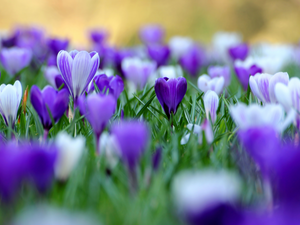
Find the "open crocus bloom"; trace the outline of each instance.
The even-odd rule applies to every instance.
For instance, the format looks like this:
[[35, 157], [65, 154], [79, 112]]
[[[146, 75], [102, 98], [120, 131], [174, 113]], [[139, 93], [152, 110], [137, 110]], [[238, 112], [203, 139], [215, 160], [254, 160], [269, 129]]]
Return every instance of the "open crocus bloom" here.
[[274, 128], [278, 132], [283, 132], [293, 121], [297, 113], [292, 109], [285, 118], [284, 109], [280, 105], [276, 104], [269, 104], [262, 106], [256, 104], [252, 104], [248, 106], [243, 103], [239, 103], [236, 105], [230, 107], [230, 112], [232, 117], [239, 129], [245, 130], [254, 127], [260, 127], [269, 126]]
[[208, 75], [212, 78], [219, 77], [223, 77], [225, 82], [224, 85], [225, 87], [229, 86], [231, 79], [231, 74], [230, 67], [228, 66], [212, 66], [208, 67]]
[[216, 92], [209, 90], [205, 93], [203, 100], [204, 100], [204, 102], [205, 110], [207, 119], [209, 119], [210, 116], [213, 124], [216, 120], [217, 116], [217, 111], [219, 103], [219, 98]]
[[218, 77], [212, 78], [205, 74], [198, 78], [198, 87], [201, 91], [206, 92], [209, 90], [213, 91], [217, 93], [217, 95], [220, 95], [222, 92], [224, 87], [224, 83], [225, 81], [223, 77]]
[[275, 90], [275, 85], [278, 83], [282, 83], [286, 85], [288, 85], [289, 81], [289, 76], [287, 73], [279, 72], [272, 76], [272, 75], [264, 73], [255, 75], [250, 77], [249, 82], [251, 89], [253, 93], [258, 99], [264, 103], [277, 103], [276, 98], [274, 88]]
[[8, 84], [9, 85], [2, 84], [0, 87], [0, 112], [7, 126], [11, 126], [13, 129], [17, 115], [18, 110], [22, 97], [22, 87], [21, 83], [17, 80], [18, 81], [15, 81], [14, 85]]

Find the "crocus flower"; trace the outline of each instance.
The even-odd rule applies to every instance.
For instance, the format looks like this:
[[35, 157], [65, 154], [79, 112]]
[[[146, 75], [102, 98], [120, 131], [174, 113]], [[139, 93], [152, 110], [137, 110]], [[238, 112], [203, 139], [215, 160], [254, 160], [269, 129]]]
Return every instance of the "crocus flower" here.
[[56, 88], [60, 88], [56, 86], [56, 84], [55, 80], [57, 76], [60, 76], [61, 77], [60, 73], [57, 67], [55, 66], [49, 66], [44, 68], [44, 75], [46, 79], [50, 84], [52, 86]]
[[97, 52], [93, 52], [89, 53], [85, 51], [78, 52], [77, 50], [72, 51], [69, 53], [63, 50], [58, 53], [57, 59], [57, 64], [60, 72], [73, 98], [74, 102], [75, 109], [76, 107], [78, 97], [82, 95], [86, 90], [87, 87], [95, 75], [97, 70], [99, 66], [100, 60]]
[[85, 138], [82, 136], [78, 136], [75, 138], [73, 138], [65, 132], [61, 132], [56, 136], [55, 140], [55, 144], [58, 150], [58, 153], [57, 158], [55, 162], [55, 175], [56, 179], [64, 181], [67, 179], [78, 163], [83, 153], [85, 146]]
[[33, 85], [31, 89], [31, 91], [30, 96], [32, 105], [38, 114], [39, 116], [45, 131], [45, 137], [47, 136], [48, 132], [53, 125], [52, 122], [49, 112], [49, 110], [51, 114], [55, 123], [61, 118], [67, 109], [68, 107], [69, 99], [69, 95], [68, 91], [64, 89], [60, 91], [55, 90], [52, 86], [47, 86], [41, 91], [37, 86]]
[[141, 28], [139, 33], [140, 37], [141, 40], [146, 44], [161, 43], [163, 40], [165, 34], [164, 30], [161, 26], [152, 24], [154, 25], [147, 25]]
[[13, 76], [19, 72], [24, 68], [28, 66], [31, 61], [32, 57], [32, 53], [29, 49], [13, 47], [13, 48], [6, 49], [2, 49], [0, 53], [0, 60], [2, 65], [9, 75]]
[[233, 60], [237, 60], [237, 59], [241, 60], [245, 60], [248, 54], [249, 50], [249, 48], [247, 44], [245, 43], [241, 43], [243, 44], [240, 44], [236, 46], [232, 47], [228, 49], [229, 54]]
[[258, 73], [262, 73], [264, 71], [250, 60], [244, 62], [237, 60], [234, 65], [235, 72], [244, 90], [247, 90], [249, 82], [249, 77]]
[[175, 36], [171, 38], [168, 45], [169, 45], [169, 49], [170, 47], [172, 57], [177, 60], [188, 51], [192, 47], [194, 43], [192, 39], [187, 37]]
[[279, 72], [272, 76], [272, 75], [264, 73], [255, 75], [250, 77], [249, 82], [251, 89], [253, 93], [258, 99], [264, 103], [276, 103], [275, 89], [275, 85], [278, 83], [282, 83], [286, 85], [288, 85], [289, 81], [289, 76], [287, 73]]
[[150, 58], [157, 63], [157, 67], [164, 65], [166, 65], [169, 59], [170, 54], [170, 50], [167, 46], [159, 44], [149, 44], [151, 45], [147, 45], [147, 51]]
[[18, 81], [15, 81], [14, 85], [8, 84], [9, 85], [2, 84], [0, 87], [0, 112], [7, 126], [11, 126], [13, 129], [17, 115], [18, 110], [22, 97], [22, 87], [21, 83], [17, 80]]
[[122, 62], [122, 69], [126, 78], [130, 81], [135, 84], [135, 85], [138, 89], [142, 89], [145, 85], [150, 76], [153, 74], [156, 68], [156, 63], [154, 62], [149, 62], [140, 60], [142, 59], [136, 58], [125, 58]]
[[[207, 143], [211, 144], [213, 141], [214, 137], [212, 128], [210, 123], [206, 118], [201, 125], [201, 126], [194, 124], [189, 123], [187, 126], [187, 127], [191, 132], [192, 130], [194, 134], [197, 135], [199, 144], [202, 144], [202, 131], [204, 131]], [[189, 140], [191, 133], [189, 133], [182, 137], [180, 144], [185, 145]]]
[[157, 98], [161, 105], [165, 113], [169, 119], [172, 112], [175, 116], [178, 107], [184, 96], [187, 90], [187, 82], [185, 78], [181, 77], [180, 77], [176, 79], [162, 78], [158, 78], [155, 83], [154, 87]]
[[276, 104], [268, 104], [264, 106], [261, 106], [257, 104], [252, 104], [248, 106], [243, 103], [239, 103], [236, 105], [230, 107], [230, 113], [234, 121], [238, 125], [239, 129], [246, 130], [253, 127], [261, 127], [270, 126], [274, 128], [279, 133], [285, 130], [293, 121], [295, 117], [296, 113], [293, 109], [288, 113], [286, 118], [284, 114], [284, 109], [280, 105]]
[[211, 90], [217, 93], [217, 95], [219, 95], [223, 92], [224, 84], [224, 77], [218, 77], [212, 78], [205, 74], [201, 76], [198, 79], [197, 84], [198, 82], [198, 87], [201, 91], [206, 92], [209, 90]]
[[109, 169], [113, 169], [117, 164], [119, 160], [120, 153], [118, 147], [117, 141], [116, 141], [114, 136], [110, 134], [106, 131], [104, 131], [101, 135], [99, 143], [101, 151], [101, 154], [105, 155], [107, 165]]
[[170, 79], [173, 78], [177, 78], [183, 76], [183, 72], [181, 67], [178, 65], [174, 66], [162, 66], [158, 68], [156, 72], [157, 72], [159, 78], [160, 77], [166, 77]]
[[99, 139], [101, 134], [105, 128], [110, 118], [111, 118], [115, 111], [116, 107], [116, 99], [111, 95], [103, 96], [100, 94], [92, 94], [87, 96], [87, 98], [84, 97], [86, 96], [81, 96], [78, 100], [80, 113], [84, 115], [89, 122], [95, 134], [96, 140], [96, 145], [98, 155], [100, 153], [99, 144]]
[[207, 119], [211, 118], [212, 123], [215, 123], [217, 116], [217, 111], [219, 103], [219, 98], [216, 92], [209, 90], [205, 93], [205, 94], [203, 99], [204, 103], [205, 110]]
[[134, 170], [137, 165], [142, 154], [146, 149], [147, 145], [149, 141], [149, 131], [147, 126], [144, 122], [134, 121], [122, 121], [118, 124], [113, 125], [111, 129], [111, 133], [114, 137], [118, 145], [118, 149], [120, 153], [122, 159], [124, 163], [129, 169], [130, 171]]
[[90, 93], [94, 91], [95, 90], [94, 81], [95, 83], [99, 89], [100, 92], [105, 94], [108, 91], [109, 94], [114, 96], [116, 101], [124, 89], [124, 83], [121, 77], [117, 75], [115, 76], [108, 76], [104, 74], [100, 74], [102, 75], [96, 75], [93, 79], [89, 85], [88, 89], [88, 93]]
[[67, 39], [50, 38], [49, 38], [47, 42], [48, 48], [52, 51], [50, 52], [56, 56], [61, 50], [67, 50], [69, 44], [69, 40]]
[[96, 29], [91, 29], [89, 32], [89, 36], [92, 41], [97, 44], [102, 44], [107, 39], [108, 35], [108, 34], [107, 30], [100, 28], [94, 28]]
[[208, 75], [212, 78], [219, 77], [223, 77], [225, 81], [224, 85], [225, 87], [229, 86], [231, 79], [231, 74], [230, 67], [226, 66], [209, 66], [208, 69]]
[[198, 45], [194, 44], [191, 48], [189, 48], [187, 52], [181, 56], [180, 61], [179, 59], [180, 64], [185, 71], [187, 71], [188, 74], [192, 76], [197, 76], [200, 70], [204, 63], [205, 58], [204, 55], [203, 51]]

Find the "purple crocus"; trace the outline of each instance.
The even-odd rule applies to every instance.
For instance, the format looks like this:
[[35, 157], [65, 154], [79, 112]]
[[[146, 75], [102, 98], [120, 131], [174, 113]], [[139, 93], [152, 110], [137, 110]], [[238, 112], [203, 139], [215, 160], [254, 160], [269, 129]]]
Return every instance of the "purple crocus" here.
[[53, 125], [48, 110], [50, 111], [53, 118], [56, 123], [60, 118], [61, 118], [68, 107], [69, 98], [69, 94], [67, 90], [64, 89], [60, 91], [55, 90], [52, 86], [47, 86], [41, 91], [37, 86], [33, 85], [31, 89], [30, 98], [31, 98], [31, 102], [34, 108], [38, 114], [40, 118], [45, 131], [45, 137], [47, 136], [48, 132]]
[[13, 47], [14, 48], [5, 49], [5, 48], [1, 50], [0, 55], [0, 59], [1, 63], [4, 68], [8, 73], [11, 76], [13, 76], [19, 72], [24, 68], [28, 66], [31, 61], [32, 57], [32, 53], [29, 49]]
[[229, 54], [233, 60], [237, 60], [237, 59], [241, 60], [245, 60], [247, 56], [249, 51], [249, 47], [246, 43], [242, 43], [228, 49]]
[[184, 96], [187, 90], [187, 82], [185, 78], [181, 77], [177, 78], [177, 79], [173, 78], [169, 79], [170, 78], [158, 78], [155, 83], [154, 87], [157, 98], [166, 114], [169, 119], [172, 112], [175, 116], [178, 107]]
[[60, 52], [59, 51], [63, 50], [67, 50], [69, 44], [69, 40], [67, 39], [49, 38], [51, 39], [48, 39], [47, 43], [48, 47], [50, 50], [52, 54], [56, 55]]
[[166, 65], [169, 59], [170, 54], [170, 50], [168, 46], [159, 44], [151, 44], [147, 46], [147, 50], [149, 57], [157, 63], [157, 67], [164, 65]]
[[208, 75], [212, 78], [219, 77], [223, 77], [225, 82], [224, 84], [226, 87], [229, 86], [231, 79], [231, 74], [230, 67], [228, 66], [212, 66], [208, 67]]
[[99, 141], [101, 133], [102, 133], [106, 126], [108, 122], [114, 113], [116, 108], [116, 99], [111, 95], [107, 95], [107, 96], [99, 94], [92, 94], [85, 98], [85, 96], [81, 96], [78, 100], [79, 108], [80, 112], [84, 115], [91, 125], [92, 128], [95, 134], [96, 140], [96, 146], [97, 152], [99, 155], [100, 151], [99, 146]]
[[74, 50], [69, 53], [63, 50], [58, 53], [57, 59], [57, 64], [60, 72], [73, 98], [75, 109], [76, 107], [78, 97], [82, 95], [86, 90], [87, 87], [95, 75], [97, 70], [99, 66], [100, 59], [99, 58], [98, 53], [94, 52], [89, 53], [85, 51], [80, 51]]
[[182, 55], [179, 61], [184, 70], [187, 71], [188, 74], [195, 77], [196, 76], [197, 76], [200, 70], [204, 63], [204, 59], [205, 60], [203, 51], [199, 46], [195, 44], [193, 47], [189, 48], [189, 49], [186, 53]]
[[165, 34], [164, 30], [161, 26], [157, 25], [148, 25], [141, 28], [139, 33], [140, 35], [140, 37], [143, 43], [147, 44], [160, 43], [162, 42]]
[[95, 90], [94, 81], [101, 93], [105, 93], [108, 91], [109, 94], [114, 96], [116, 101], [124, 89], [124, 83], [121, 77], [117, 75], [108, 77], [107, 75], [103, 74], [100, 75], [96, 75], [90, 84], [88, 88], [88, 92], [90, 93], [94, 91]]
[[96, 29], [91, 29], [89, 32], [89, 36], [92, 41], [96, 44], [102, 44], [107, 39], [108, 35], [108, 34], [107, 30], [100, 28], [94, 28]]

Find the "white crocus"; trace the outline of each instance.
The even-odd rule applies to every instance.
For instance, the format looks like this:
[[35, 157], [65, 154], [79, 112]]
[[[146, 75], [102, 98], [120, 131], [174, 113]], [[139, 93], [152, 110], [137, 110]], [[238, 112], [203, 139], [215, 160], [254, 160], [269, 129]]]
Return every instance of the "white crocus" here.
[[218, 95], [222, 93], [224, 87], [225, 81], [224, 77], [218, 77], [212, 78], [209, 76], [205, 74], [201, 76], [200, 76], [197, 81], [198, 87], [201, 91], [206, 92], [209, 90], [216, 92], [217, 94]]
[[11, 126], [13, 129], [17, 115], [18, 110], [22, 97], [22, 86], [19, 80], [15, 81], [14, 85], [8, 84], [9, 85], [2, 84], [0, 87], [0, 112], [7, 126]]
[[101, 154], [104, 154], [107, 161], [107, 163], [110, 169], [113, 169], [117, 164], [119, 160], [119, 152], [116, 140], [115, 140], [114, 136], [111, 135], [107, 132], [105, 131], [101, 134], [99, 143], [100, 147], [100, 150]]
[[257, 104], [252, 104], [248, 106], [243, 103], [239, 103], [236, 105], [230, 107], [230, 112], [231, 116], [236, 124], [240, 129], [245, 130], [249, 128], [269, 126], [274, 128], [278, 132], [282, 132], [294, 121], [296, 114], [295, 110], [291, 110], [285, 117], [284, 109], [278, 104], [268, 104], [264, 106], [261, 106]]
[[181, 213], [201, 213], [207, 208], [223, 203], [232, 204], [237, 201], [240, 195], [241, 191], [241, 183], [239, 177], [235, 174], [227, 171], [202, 170], [204, 171], [183, 171], [176, 175], [172, 184], [172, 191], [176, 206]]
[[55, 163], [55, 177], [59, 180], [66, 180], [69, 176], [78, 163], [82, 155], [85, 148], [85, 138], [82, 136], [78, 136], [75, 138], [73, 138], [65, 132], [61, 132], [56, 136], [55, 143], [56, 147], [57, 145], [58, 151], [58, 157]]
[[187, 37], [175, 36], [170, 39], [169, 44], [168, 44], [171, 51], [172, 57], [176, 59], [178, 59], [183, 55], [192, 47], [194, 43], [192, 39]]
[[215, 91], [208, 90], [205, 94], [203, 99], [204, 101], [204, 105], [207, 119], [209, 119], [209, 114], [211, 117], [212, 123], [214, 123], [215, 122], [217, 117], [216, 113], [218, 108], [219, 102], [219, 98]]
[[[194, 124], [189, 123], [187, 126], [187, 127], [191, 132], [192, 130], [194, 134], [197, 135], [199, 144], [202, 144], [202, 131], [204, 131], [206, 139], [206, 140], [210, 145], [213, 141], [214, 137], [212, 128], [210, 123], [208, 120], [204, 120], [204, 121], [201, 125], [201, 126]], [[181, 142], [181, 145], [185, 145], [189, 140], [191, 133], [189, 133], [182, 137], [180, 144]]]
[[181, 67], [178, 65], [174, 66], [170, 66], [171, 65], [167, 66], [163, 66], [159, 67], [157, 71], [158, 75], [158, 77], [166, 77], [170, 79], [173, 78], [177, 78], [183, 76], [183, 72]]

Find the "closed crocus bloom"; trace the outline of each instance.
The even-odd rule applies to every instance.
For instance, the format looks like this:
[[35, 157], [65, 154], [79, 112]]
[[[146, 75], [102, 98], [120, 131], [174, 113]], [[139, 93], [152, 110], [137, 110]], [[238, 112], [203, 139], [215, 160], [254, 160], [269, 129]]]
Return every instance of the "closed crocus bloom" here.
[[289, 80], [289, 76], [287, 73], [279, 72], [272, 76], [272, 75], [264, 73], [255, 75], [250, 77], [249, 82], [251, 89], [253, 93], [258, 99], [264, 103], [276, 103], [275, 91], [274, 91], [276, 83], [282, 83], [286, 85], [288, 84]]
[[93, 92], [95, 90], [94, 81], [101, 93], [105, 93], [108, 91], [109, 94], [114, 96], [116, 100], [118, 98], [124, 89], [124, 83], [121, 77], [117, 75], [115, 76], [108, 76], [104, 74], [100, 74], [102, 75], [96, 75], [89, 85], [88, 90], [89, 93]]
[[162, 78], [158, 78], [155, 83], [154, 87], [157, 98], [161, 105], [165, 113], [169, 119], [172, 112], [175, 116], [178, 107], [184, 96], [187, 90], [187, 82], [185, 78], [181, 77], [180, 77], [176, 79]]
[[85, 138], [82, 136], [78, 136], [75, 138], [73, 138], [65, 132], [63, 131], [58, 134], [55, 139], [55, 144], [57, 148], [58, 152], [57, 157], [55, 163], [55, 175], [56, 179], [64, 181], [67, 179], [78, 163], [83, 153], [85, 146]]
[[139, 33], [141, 41], [146, 44], [160, 43], [162, 42], [165, 34], [164, 30], [160, 25], [156, 25], [154, 24], [152, 25], [147, 25], [141, 28]]
[[12, 76], [16, 74], [24, 68], [28, 66], [31, 61], [32, 57], [32, 53], [31, 50], [24, 48], [20, 48], [14, 47], [12, 48], [6, 49], [2, 49], [0, 53], [0, 59], [1, 63], [4, 68], [8, 73], [8, 74]]
[[51, 53], [55, 55], [56, 56], [59, 52], [59, 51], [63, 50], [67, 50], [69, 44], [69, 40], [67, 39], [49, 38], [51, 39], [48, 39], [47, 43], [49, 50], [50, 48]]
[[13, 129], [17, 115], [18, 110], [22, 97], [22, 87], [21, 83], [17, 80], [18, 81], [15, 81], [14, 85], [8, 84], [9, 85], [2, 84], [0, 87], [0, 112], [7, 126], [11, 126]]
[[245, 43], [241, 43], [243, 44], [240, 44], [236, 46], [229, 48], [228, 53], [229, 51], [229, 54], [233, 60], [237, 60], [237, 59], [241, 60], [245, 60], [248, 54], [249, 50], [249, 48], [247, 44]]
[[45, 135], [47, 135], [47, 133], [53, 125], [52, 122], [49, 112], [50, 110], [51, 115], [53, 118], [54, 122], [58, 122], [58, 121], [63, 115], [66, 110], [67, 110], [69, 101], [69, 95], [68, 91], [64, 89], [60, 91], [55, 90], [52, 86], [47, 86], [41, 91], [37, 86], [33, 85], [31, 89], [31, 91], [30, 96], [32, 105], [38, 114], [41, 120], [43, 126], [45, 130]]
[[219, 95], [222, 93], [224, 86], [224, 78], [222, 77], [218, 77], [212, 78], [205, 74], [198, 78], [198, 87], [201, 91], [206, 92], [209, 90], [211, 90], [215, 92]]
[[154, 62], [148, 61], [144, 61], [138, 58], [125, 58], [122, 62], [122, 69], [126, 79], [135, 84], [136, 88], [141, 89], [144, 87], [147, 82], [149, 78], [154, 72], [156, 68], [156, 63]]
[[168, 62], [170, 54], [170, 50], [167, 46], [159, 44], [151, 44], [147, 46], [147, 51], [150, 58], [157, 63], [157, 67], [164, 65], [166, 65]]
[[171, 38], [169, 42], [169, 49], [170, 47], [172, 57], [177, 60], [183, 55], [192, 47], [194, 43], [192, 39], [187, 37], [175, 36]]
[[205, 108], [206, 116], [208, 120], [210, 116], [213, 124], [214, 123], [215, 123], [217, 116], [217, 111], [219, 103], [219, 98], [216, 92], [209, 90], [205, 93], [205, 94], [203, 99]]
[[96, 145], [98, 155], [100, 153], [99, 144], [99, 139], [101, 134], [105, 128], [110, 119], [113, 115], [115, 111], [116, 107], [116, 99], [111, 95], [91, 94], [86, 97], [85, 99], [85, 96], [81, 96], [78, 100], [80, 113], [84, 115], [89, 122], [95, 134], [96, 138]]
[[97, 52], [93, 52], [89, 53], [85, 51], [78, 52], [77, 50], [72, 51], [69, 53], [63, 50], [58, 53], [57, 59], [57, 64], [60, 72], [73, 98], [74, 102], [74, 106], [76, 107], [78, 97], [82, 95], [86, 90], [87, 87], [95, 75], [99, 66], [100, 60]]
[[209, 67], [208, 68], [208, 75], [212, 78], [219, 77], [223, 77], [225, 82], [224, 81], [224, 85], [225, 87], [229, 86], [231, 79], [231, 74], [230, 67], [228, 66], [211, 66]]
[[108, 34], [107, 30], [100, 28], [94, 28], [96, 29], [91, 29], [89, 32], [89, 36], [93, 43], [94, 42], [96, 44], [101, 44], [106, 41], [106, 40], [108, 36]]

